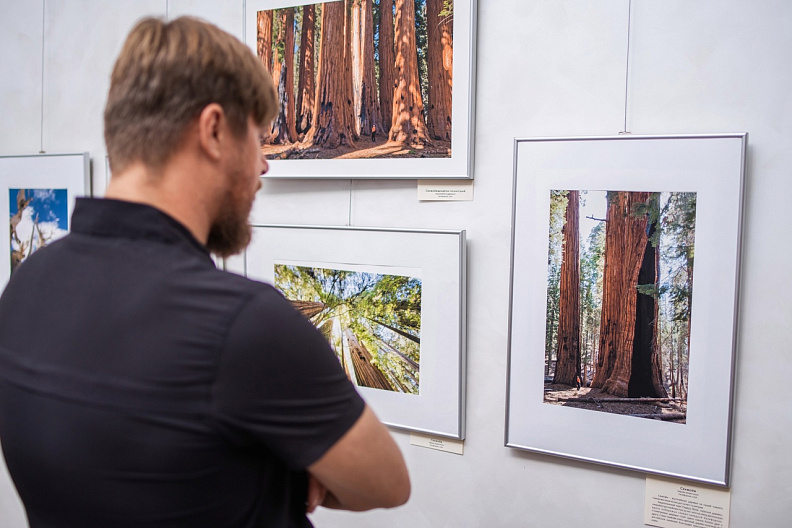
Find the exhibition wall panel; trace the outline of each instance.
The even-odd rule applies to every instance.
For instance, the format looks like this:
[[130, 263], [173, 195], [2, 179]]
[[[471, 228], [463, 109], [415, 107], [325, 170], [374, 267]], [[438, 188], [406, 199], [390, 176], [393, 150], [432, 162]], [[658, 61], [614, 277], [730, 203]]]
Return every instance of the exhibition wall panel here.
[[[266, 180], [253, 211], [254, 222], [466, 230], [468, 246], [467, 428], [463, 456], [410, 445], [410, 433], [393, 431], [410, 468], [414, 493], [406, 507], [358, 514], [322, 510], [313, 515], [315, 525], [325, 527], [538, 527], [585, 524], [589, 528], [631, 528], [643, 525], [645, 474], [504, 448], [508, 337], [509, 269], [514, 138], [634, 134], [750, 133], [746, 178], [731, 477], [731, 528], [780, 527], [788, 525], [792, 461], [785, 449], [792, 434], [792, 398], [786, 382], [792, 363], [787, 344], [792, 341], [792, 286], [785, 280], [791, 257], [787, 198], [792, 195], [792, 107], [790, 57], [792, 46], [792, 3], [781, 1], [716, 0], [647, 2], [624, 0], [484, 0], [479, 2], [474, 143], [474, 200], [466, 202], [418, 202], [414, 180]], [[0, 21], [0, 102], [4, 108], [0, 133], [0, 155], [78, 151], [88, 151], [92, 159], [96, 195], [104, 193], [104, 149], [101, 119], [111, 65], [129, 28], [140, 16], [190, 13], [210, 20], [241, 37], [244, 1], [150, 0], [110, 3], [99, 0], [2, 1], [4, 15]], [[26, 528], [24, 514], [5, 471], [0, 471], [0, 527]]]

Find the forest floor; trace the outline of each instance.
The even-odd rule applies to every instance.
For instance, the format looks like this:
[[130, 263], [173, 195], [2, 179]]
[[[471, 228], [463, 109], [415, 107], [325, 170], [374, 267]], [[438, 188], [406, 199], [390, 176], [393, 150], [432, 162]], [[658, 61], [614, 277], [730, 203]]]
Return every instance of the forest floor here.
[[401, 143], [389, 142], [384, 138], [380, 140], [373, 141], [367, 137], [362, 137], [351, 147], [342, 145], [334, 149], [327, 149], [315, 146], [306, 146], [299, 143], [294, 143], [279, 145], [263, 145], [262, 150], [267, 159], [366, 159], [389, 158], [446, 158], [451, 156], [450, 141], [435, 141], [430, 145], [421, 148], [407, 146]]
[[638, 398], [633, 401], [624, 401], [628, 398], [619, 398], [588, 387], [577, 388], [562, 384], [544, 383], [544, 402], [552, 404], [612, 413], [616, 414], [636, 416], [644, 418], [657, 419], [677, 423], [686, 423], [686, 402], [672, 399], [647, 398], [645, 402]]

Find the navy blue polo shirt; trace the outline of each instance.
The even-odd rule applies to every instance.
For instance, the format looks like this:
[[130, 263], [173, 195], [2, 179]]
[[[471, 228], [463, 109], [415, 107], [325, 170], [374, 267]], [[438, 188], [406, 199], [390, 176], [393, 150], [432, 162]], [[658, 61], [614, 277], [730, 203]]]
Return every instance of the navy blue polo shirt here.
[[162, 212], [145, 205], [112, 200], [77, 199], [70, 235], [35, 252], [15, 271], [0, 301], [0, 443], [11, 475], [27, 511], [31, 527], [272, 527], [311, 526], [305, 515], [306, 467], [320, 458], [355, 422], [365, 407], [324, 338], [273, 287], [216, 269], [207, 251], [184, 226]]

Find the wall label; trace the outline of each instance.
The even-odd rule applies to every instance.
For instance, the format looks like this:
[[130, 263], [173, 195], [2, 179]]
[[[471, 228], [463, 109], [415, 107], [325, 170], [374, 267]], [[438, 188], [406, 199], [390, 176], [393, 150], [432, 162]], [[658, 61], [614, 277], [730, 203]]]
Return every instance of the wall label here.
[[663, 528], [728, 528], [729, 522], [730, 491], [725, 489], [706, 487], [696, 484], [646, 477], [646, 487], [644, 521], [645, 525]]
[[410, 438], [411, 445], [428, 448], [460, 455], [463, 454], [464, 441], [417, 433], [411, 433]]
[[473, 180], [450, 181], [448, 180], [418, 180], [417, 188], [419, 201], [473, 201]]

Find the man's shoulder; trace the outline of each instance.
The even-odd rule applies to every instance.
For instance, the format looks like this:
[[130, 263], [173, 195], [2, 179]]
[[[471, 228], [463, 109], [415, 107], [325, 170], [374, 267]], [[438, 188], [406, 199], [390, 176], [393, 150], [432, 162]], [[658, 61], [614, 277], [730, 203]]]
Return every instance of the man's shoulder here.
[[237, 273], [210, 267], [204, 270], [204, 279], [212, 282], [220, 286], [242, 292], [251, 296], [262, 296], [266, 298], [273, 297], [282, 297], [276, 288], [268, 283], [246, 277]]
[[196, 288], [196, 292], [203, 291], [207, 294], [211, 292], [220, 293], [223, 297], [228, 296], [242, 301], [242, 307], [254, 310], [264, 310], [268, 312], [275, 310], [291, 310], [292, 304], [271, 284], [243, 276], [236, 273], [214, 268], [208, 268], [191, 278], [185, 278], [196, 286], [200, 283], [204, 286]]

